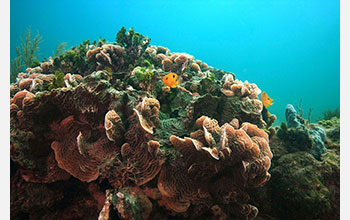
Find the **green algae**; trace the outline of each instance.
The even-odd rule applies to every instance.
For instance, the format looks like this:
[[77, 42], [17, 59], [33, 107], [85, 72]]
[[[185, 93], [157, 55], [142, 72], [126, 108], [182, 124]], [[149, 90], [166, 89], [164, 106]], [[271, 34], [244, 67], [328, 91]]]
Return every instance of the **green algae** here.
[[[54, 70], [60, 70], [64, 72], [65, 73], [71, 72], [72, 73], [78, 73], [83, 76], [86, 75], [90, 67], [88, 60], [86, 56], [88, 49], [87, 45], [90, 45], [90, 41], [86, 40], [81, 44], [77, 46], [72, 47], [71, 49], [66, 51], [61, 55], [60, 56], [55, 58], [54, 61]], [[62, 66], [62, 62], [64, 62], [66, 66]], [[67, 70], [65, 71], [62, 70]]]
[[64, 80], [65, 74], [60, 72], [57, 72], [56, 71], [55, 76], [52, 83], [49, 85], [48, 90], [52, 90], [54, 89], [63, 87], [65, 85]]

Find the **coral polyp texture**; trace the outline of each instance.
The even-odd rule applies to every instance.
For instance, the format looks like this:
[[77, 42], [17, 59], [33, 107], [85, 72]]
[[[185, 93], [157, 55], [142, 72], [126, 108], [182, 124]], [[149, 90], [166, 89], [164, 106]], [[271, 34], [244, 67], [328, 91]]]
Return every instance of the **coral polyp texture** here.
[[[162, 46], [149, 45], [150, 39], [134, 31], [123, 28], [117, 33], [116, 42], [108, 43], [102, 40], [92, 42], [87, 41], [48, 61], [17, 75], [17, 81], [10, 86], [11, 198], [11, 218], [20, 219], [24, 216], [34, 220], [43, 215], [47, 219], [166, 219], [170, 217], [178, 219], [254, 219], [258, 213], [259, 205], [250, 203], [249, 189], [262, 187], [269, 182], [271, 176], [269, 171], [273, 157], [270, 147], [271, 126], [276, 117], [264, 107], [258, 97], [260, 90], [256, 84], [238, 80], [234, 74], [214, 68], [186, 53], [175, 53]], [[179, 87], [173, 88], [165, 86], [161, 78], [171, 72], [176, 73], [181, 78]], [[48, 195], [44, 198], [36, 198], [39, 193]]]

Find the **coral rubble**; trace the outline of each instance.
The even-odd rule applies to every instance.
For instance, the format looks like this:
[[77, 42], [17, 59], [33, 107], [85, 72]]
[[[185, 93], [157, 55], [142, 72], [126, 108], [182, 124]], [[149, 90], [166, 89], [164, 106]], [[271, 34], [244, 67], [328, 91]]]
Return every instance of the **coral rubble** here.
[[[150, 39], [134, 31], [123, 28], [117, 33], [116, 42], [107, 43], [102, 38], [97, 42], [86, 41], [54, 58], [17, 75], [17, 81], [10, 86], [11, 196], [11, 218], [20, 219], [24, 216], [34, 219], [40, 215], [50, 219], [167, 219], [171, 216], [176, 219], [254, 219], [258, 213], [258, 208], [264, 207], [264, 202], [256, 203], [262, 195], [251, 193], [252, 189], [261, 190], [273, 179], [283, 185], [287, 177], [278, 180], [273, 176], [284, 175], [280, 171], [283, 167], [286, 150], [275, 151], [271, 146], [276, 144], [275, 128], [271, 127], [276, 117], [264, 107], [258, 96], [261, 91], [256, 84], [239, 81], [234, 74], [214, 68], [186, 53], [175, 53], [164, 47], [149, 45]], [[336, 189], [333, 193], [326, 187], [337, 184], [331, 181], [332, 169], [336, 169], [336, 163], [332, 163], [332, 155], [322, 154], [321, 158], [328, 162], [327, 183], [323, 183], [319, 177], [304, 180], [321, 182], [320, 189], [329, 191], [329, 197], [336, 197]], [[179, 87], [171, 88], [163, 84], [162, 78], [171, 72], [177, 73], [181, 79]], [[314, 147], [316, 138], [324, 139], [321, 133], [314, 134], [308, 130], [307, 143]], [[321, 199], [310, 194], [310, 202], [321, 202], [326, 210], [333, 205], [324, 202], [328, 197]], [[279, 161], [279, 169], [275, 168], [274, 161]], [[37, 197], [44, 192], [48, 198]], [[325, 143], [327, 147], [332, 140], [328, 138]], [[276, 192], [285, 190], [276, 186]], [[281, 135], [286, 137], [289, 128]], [[274, 171], [271, 178], [271, 164]], [[315, 148], [309, 147], [310, 153]], [[283, 146], [289, 145], [286, 140]], [[296, 122], [299, 128], [303, 126]], [[282, 202], [286, 200], [276, 198]]]

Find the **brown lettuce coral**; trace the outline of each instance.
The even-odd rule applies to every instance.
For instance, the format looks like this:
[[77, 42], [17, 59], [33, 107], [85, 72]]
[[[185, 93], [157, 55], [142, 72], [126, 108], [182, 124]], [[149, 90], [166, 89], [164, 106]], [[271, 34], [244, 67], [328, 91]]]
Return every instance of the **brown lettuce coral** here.
[[[240, 100], [241, 110], [244, 114], [251, 115], [256, 118], [260, 122], [256, 124], [261, 124], [265, 126], [267, 124], [262, 119], [261, 113], [263, 110], [263, 103], [259, 100], [258, 95], [262, 92], [255, 83], [251, 84], [247, 81], [243, 82], [237, 79], [234, 79], [234, 76], [231, 74], [225, 74], [222, 79], [223, 81], [223, 86], [220, 91], [227, 97], [233, 97], [232, 96], [236, 97]], [[232, 116], [228, 116], [228, 118], [232, 118]], [[229, 104], [233, 105], [229, 101], [228, 105]], [[227, 101], [230, 98], [226, 98]], [[227, 104], [226, 106], [230, 108]], [[252, 116], [247, 116], [250, 118]], [[242, 121], [247, 121], [243, 119]]]
[[93, 70], [97, 71], [102, 70], [103, 70], [107, 67], [111, 68], [113, 72], [114, 71], [119, 71], [123, 69], [126, 62], [123, 57], [123, 54], [125, 54], [125, 52], [123, 48], [117, 45], [107, 44], [105, 44], [101, 47], [97, 47], [93, 49], [91, 49], [86, 53], [86, 57], [87, 57], [89, 62], [93, 64]]
[[257, 86], [255, 83], [251, 84], [247, 81], [243, 82], [239, 80], [234, 78], [232, 74], [225, 74], [223, 78], [224, 82], [223, 87], [221, 90], [225, 95], [230, 96], [237, 95], [235, 96], [244, 97], [248, 97], [252, 99], [257, 99], [259, 94], [261, 93], [261, 91]]
[[157, 152], [160, 145], [157, 141], [152, 140], [153, 129], [159, 124], [158, 112], [160, 106], [158, 100], [151, 98], [145, 98], [134, 108], [133, 114], [129, 118], [130, 124], [128, 130], [125, 134], [125, 143], [121, 146], [120, 153], [122, 157], [120, 161], [113, 161], [117, 163], [108, 178], [111, 183], [116, 186], [123, 185], [130, 180], [137, 185], [142, 185], [152, 180], [159, 172], [164, 161]]
[[251, 218], [257, 214], [257, 210], [247, 203], [247, 194], [244, 192], [246, 187], [255, 187], [261, 185], [269, 179], [270, 175], [268, 172], [271, 162], [272, 154], [269, 148], [267, 134], [256, 126], [249, 123], [243, 123], [239, 129], [232, 126], [237, 126], [237, 119], [233, 119], [231, 124], [227, 123], [220, 127], [215, 119], [211, 119], [203, 115], [201, 118], [197, 119], [196, 124], [200, 130], [191, 133], [190, 137], [181, 138], [174, 136], [170, 136], [170, 141], [183, 157], [163, 167], [158, 180], [158, 187], [162, 195], [162, 202], [167, 208], [177, 212], [183, 212], [187, 210], [191, 204], [198, 204], [202, 203], [211, 204], [228, 204], [232, 202], [240, 212], [241, 215]]
[[[55, 141], [52, 142], [51, 147], [55, 152], [55, 157], [59, 167], [65, 170], [72, 175], [80, 180], [89, 182], [95, 180], [99, 175], [99, 167], [104, 160], [111, 158], [113, 154], [117, 149], [115, 145], [111, 145], [107, 138], [103, 134], [104, 132], [101, 128], [100, 131], [91, 129], [89, 125], [80, 120], [76, 120], [73, 116], [69, 116], [59, 123], [53, 122], [51, 125], [51, 129], [55, 137]], [[100, 138], [94, 142], [89, 143], [88, 141], [94, 133], [92, 132], [100, 132]]]
[[[193, 56], [186, 53], [170, 53], [170, 52], [167, 48], [161, 49], [162, 47], [157, 47], [156, 52], [153, 56], [154, 56], [155, 61], [156, 59], [159, 65], [160, 63], [164, 71], [170, 72], [170, 71], [174, 72], [181, 73], [185, 72], [185, 69], [191, 69], [195, 71], [196, 72], [201, 72], [201, 68], [205, 68], [204, 69], [208, 68], [208, 65], [204, 63], [195, 61]], [[152, 47], [147, 47], [150, 48]]]
[[[98, 170], [103, 160], [110, 157], [123, 143], [123, 132], [121, 123], [105, 129], [101, 122], [111, 103], [117, 99], [113, 92], [105, 90], [106, 86], [100, 83], [93, 84], [93, 78], [89, 76], [90, 84], [85, 82], [81, 85], [75, 84], [71, 84], [71, 88], [60, 88], [50, 91], [38, 92], [34, 94], [28, 91], [24, 90], [17, 92], [10, 101], [11, 129], [11, 159], [21, 165], [20, 169], [22, 176], [26, 181], [35, 182], [53, 182], [69, 178], [70, 174], [84, 181], [90, 181], [97, 178], [98, 174]], [[106, 135], [106, 129], [114, 132], [113, 136], [114, 142], [109, 141]], [[67, 74], [66, 80], [72, 83], [78, 78], [73, 75]], [[46, 75], [38, 74], [34, 77], [43, 77]], [[106, 117], [114, 122], [116, 120]]]

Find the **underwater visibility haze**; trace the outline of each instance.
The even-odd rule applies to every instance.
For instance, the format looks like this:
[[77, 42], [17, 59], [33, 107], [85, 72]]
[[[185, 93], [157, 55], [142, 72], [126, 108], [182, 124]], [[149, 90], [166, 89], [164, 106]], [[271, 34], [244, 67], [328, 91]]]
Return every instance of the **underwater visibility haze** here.
[[278, 220], [308, 219], [337, 220], [340, 216], [340, 2], [332, 0], [302, 0], [163, 1], [159, 0], [139, 1], [42, 1], [10, 0], [10, 58], [11, 62], [10, 103], [11, 219], [97, 219], [101, 220], [122, 219], [138, 220], [155, 219], [243, 219]]

